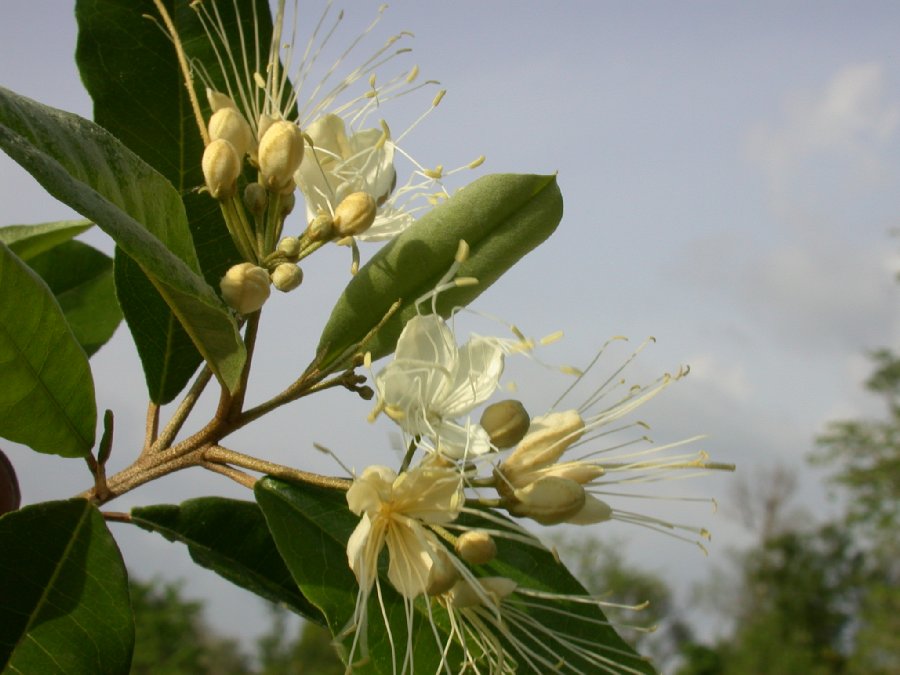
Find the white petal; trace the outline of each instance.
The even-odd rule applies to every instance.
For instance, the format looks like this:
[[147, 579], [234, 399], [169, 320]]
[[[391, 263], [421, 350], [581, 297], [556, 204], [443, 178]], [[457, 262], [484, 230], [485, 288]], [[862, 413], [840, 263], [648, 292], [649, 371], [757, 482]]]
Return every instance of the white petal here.
[[434, 427], [438, 437], [438, 449], [441, 454], [453, 459], [460, 459], [485, 454], [492, 449], [488, 433], [480, 425], [469, 422], [465, 425], [449, 421], [445, 421]]
[[377, 511], [381, 504], [391, 499], [392, 484], [396, 478], [396, 472], [387, 467], [376, 465], [365, 468], [361, 476], [354, 480], [346, 495], [347, 502], [350, 510], [358, 515], [364, 512], [371, 513]]
[[467, 413], [488, 399], [498, 387], [504, 364], [504, 356], [502, 351], [493, 340], [482, 338], [474, 338], [459, 349], [454, 379], [440, 409], [441, 416], [458, 417]]
[[429, 533], [416, 522], [408, 519], [405, 525], [395, 518], [387, 534], [387, 544], [390, 558], [388, 574], [388, 578], [397, 590], [407, 598], [414, 598], [424, 593], [428, 583], [430, 569], [433, 563], [431, 549], [434, 544], [428, 538]]

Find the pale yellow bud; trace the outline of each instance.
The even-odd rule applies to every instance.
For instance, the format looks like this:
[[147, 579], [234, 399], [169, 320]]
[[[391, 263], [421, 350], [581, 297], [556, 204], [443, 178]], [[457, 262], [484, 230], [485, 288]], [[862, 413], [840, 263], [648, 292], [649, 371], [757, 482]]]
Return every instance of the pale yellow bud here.
[[295, 124], [280, 119], [270, 125], [260, 140], [258, 152], [258, 161], [264, 185], [271, 191], [287, 193], [293, 191], [295, 187], [293, 175], [302, 160], [304, 148], [304, 140], [299, 127]]
[[244, 204], [248, 211], [256, 217], [261, 218], [265, 211], [268, 200], [268, 194], [265, 188], [257, 182], [252, 183], [248, 183], [244, 190], [243, 198]]
[[496, 544], [491, 536], [487, 532], [478, 530], [472, 530], [464, 533], [458, 538], [455, 547], [457, 552], [463, 560], [474, 565], [486, 564], [495, 558], [497, 553], [497, 549]]
[[252, 130], [242, 114], [233, 108], [225, 107], [215, 112], [210, 118], [208, 126], [209, 135], [211, 140], [223, 139], [229, 141], [235, 148], [242, 159], [249, 151], [254, 141]]
[[306, 233], [308, 238], [312, 241], [318, 241], [330, 239], [333, 235], [334, 223], [330, 214], [324, 213], [320, 213], [314, 219], [310, 221]]
[[507, 501], [506, 507], [511, 514], [522, 517], [528, 517], [544, 525], [551, 525], [565, 522], [581, 510], [586, 500], [586, 495], [582, 486], [576, 482], [568, 479], [551, 476], [542, 477], [525, 487], [513, 491], [514, 498]]
[[231, 267], [221, 281], [220, 286], [223, 297], [227, 304], [240, 314], [249, 314], [260, 309], [268, 298], [270, 293], [268, 271], [249, 262], [244, 262]]
[[474, 607], [485, 605], [494, 606], [499, 605], [500, 601], [514, 592], [518, 586], [513, 580], [503, 577], [483, 577], [476, 580], [481, 588], [477, 589], [470, 583], [464, 579], [460, 579], [448, 594], [448, 599], [451, 606], [458, 608]]
[[499, 470], [512, 482], [516, 485], [515, 474], [543, 467], [556, 462], [570, 445], [580, 439], [584, 432], [584, 422], [579, 413], [574, 410], [547, 414], [533, 420], [528, 432], [515, 449], [500, 466]]
[[226, 108], [238, 109], [233, 100], [228, 96], [222, 93], [209, 88], [207, 88], [206, 91], [207, 100], [213, 113]]
[[524, 437], [530, 425], [530, 417], [520, 401], [510, 399], [495, 403], [485, 408], [480, 420], [480, 424], [489, 435], [492, 444], [499, 449], [504, 449], [512, 447]]
[[220, 200], [230, 198], [236, 190], [237, 179], [241, 171], [241, 162], [239, 154], [231, 143], [223, 139], [218, 139], [206, 146], [202, 158], [202, 169], [208, 190], [213, 197]]
[[296, 258], [299, 254], [301, 246], [298, 238], [289, 236], [282, 239], [275, 249], [289, 258]]
[[273, 285], [279, 290], [283, 292], [288, 292], [296, 288], [301, 284], [303, 278], [302, 269], [295, 264], [286, 262], [278, 265], [272, 273], [271, 278]]
[[591, 495], [586, 495], [586, 500], [584, 505], [577, 513], [566, 520], [569, 524], [586, 525], [595, 524], [608, 521], [612, 519], [612, 508], [604, 502]]
[[366, 192], [355, 192], [344, 198], [334, 211], [333, 222], [335, 230], [340, 237], [353, 236], [365, 232], [374, 222], [377, 207], [374, 198]]
[[430, 596], [436, 596], [444, 594], [452, 588], [459, 578], [458, 572], [450, 559], [449, 555], [443, 547], [436, 549], [432, 558], [432, 565], [430, 569], [426, 586], [426, 593]]

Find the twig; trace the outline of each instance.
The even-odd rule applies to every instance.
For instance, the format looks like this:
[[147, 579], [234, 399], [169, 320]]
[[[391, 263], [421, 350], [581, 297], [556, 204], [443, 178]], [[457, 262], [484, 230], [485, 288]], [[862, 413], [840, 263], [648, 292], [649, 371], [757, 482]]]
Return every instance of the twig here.
[[231, 464], [254, 471], [290, 481], [306, 483], [321, 487], [345, 490], [349, 489], [352, 481], [348, 479], [324, 476], [316, 474], [255, 458], [220, 446], [215, 445], [205, 449], [202, 456], [205, 461], [220, 464]]
[[150, 451], [151, 446], [155, 441], [159, 432], [159, 421], [160, 405], [151, 400], [148, 405], [146, 420], [145, 435], [144, 445], [141, 454], [145, 454]]
[[158, 452], [169, 447], [193, 409], [212, 377], [212, 371], [208, 366], [204, 366], [200, 373], [171, 418], [151, 447], [150, 452]]
[[204, 468], [223, 475], [252, 490], [255, 484], [258, 479], [244, 472], [229, 466], [212, 462], [203, 461], [200, 465]]

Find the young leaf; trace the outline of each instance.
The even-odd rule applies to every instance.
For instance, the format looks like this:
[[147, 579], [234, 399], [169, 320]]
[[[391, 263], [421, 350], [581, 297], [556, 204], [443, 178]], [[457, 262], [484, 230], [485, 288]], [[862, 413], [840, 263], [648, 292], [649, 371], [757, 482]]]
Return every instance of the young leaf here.
[[127, 575], [121, 555], [99, 512], [87, 500], [76, 499], [32, 505], [0, 516], [0, 586], [3, 590], [3, 601], [0, 605], [0, 671], [13, 673], [128, 673], [134, 642], [134, 626], [127, 586]]
[[96, 409], [93, 382], [86, 355], [77, 342], [59, 306], [45, 283], [0, 242], [0, 367], [3, 385], [0, 389], [0, 436], [25, 444], [39, 452], [75, 457], [87, 455], [93, 445], [96, 421]]
[[168, 539], [186, 544], [193, 560], [198, 564], [214, 571], [233, 583], [274, 602], [285, 605], [297, 613], [324, 626], [324, 620], [320, 611], [307, 600], [298, 589], [278, 552], [259, 507], [251, 502], [214, 497], [190, 499], [180, 505], [157, 505], [132, 509], [131, 522], [146, 530], [158, 532]]
[[75, 237], [94, 225], [89, 220], [79, 220], [59, 221], [27, 225], [13, 225], [0, 227], [0, 242], [5, 243], [21, 259], [26, 262], [32, 258], [46, 251]]
[[[255, 493], [283, 558], [306, 596], [321, 608], [332, 631], [337, 635], [353, 616], [358, 586], [348, 564], [346, 554], [347, 539], [360, 520], [348, 510], [344, 492], [294, 485], [268, 478], [257, 483]], [[636, 653], [607, 625], [604, 615], [595, 605], [558, 601], [559, 613], [532, 606], [520, 606], [547, 630], [563, 633], [568, 643], [553, 644], [552, 649], [564, 659], [567, 669], [560, 672], [596, 672], [596, 666], [584, 660], [571, 646], [581, 642], [590, 652], [606, 656], [611, 663], [607, 672], [654, 673], [652, 666]], [[501, 576], [515, 581], [520, 587], [548, 593], [587, 596], [586, 591], [550, 551], [516, 541], [497, 537], [498, 557], [480, 572], [485, 576]], [[430, 614], [422, 598], [415, 603], [414, 644], [416, 672], [435, 672], [440, 659], [439, 651], [446, 643], [451, 628], [445, 611], [433, 601]], [[369, 632], [371, 663], [359, 672], [392, 673], [392, 658], [379, 608], [373, 599], [369, 608]], [[402, 603], [381, 568], [383, 596], [397, 650], [404, 650], [407, 632]], [[543, 655], [548, 636], [537, 630], [530, 632], [510, 624], [506, 626], [524, 648]], [[501, 638], [509, 652], [520, 663], [516, 673], [541, 675], [541, 671], [529, 666], [505, 639]], [[495, 515], [490, 522], [470, 515], [464, 523], [496, 530], [499, 526]], [[458, 672], [459, 654], [455, 648], [448, 653], [449, 672]], [[434, 620], [437, 636], [427, 622], [429, 616]]]
[[554, 231], [562, 216], [562, 199], [554, 176], [496, 174], [480, 178], [428, 213], [374, 256], [350, 282], [335, 306], [320, 339], [319, 350], [325, 354], [319, 367], [327, 367], [377, 325], [396, 301], [401, 300], [401, 307], [385, 324], [366, 347], [375, 359], [393, 352], [402, 327], [416, 312], [415, 301], [433, 289], [453, 262], [460, 240], [465, 240], [471, 249], [469, 258], [457, 275], [476, 277], [480, 283], [442, 293], [438, 303], [438, 311], [445, 316], [455, 307], [467, 305], [522, 257], [543, 241]]
[[113, 261], [106, 255], [90, 246], [79, 241], [66, 241], [32, 258], [28, 264], [47, 284], [55, 296], [76, 338], [89, 357], [109, 340], [120, 322], [122, 315], [116, 297], [113, 276]]
[[[170, 184], [104, 130], [78, 116], [52, 109], [0, 88], [0, 147], [30, 172], [51, 194], [96, 222], [141, 269], [172, 311], [223, 384], [232, 390], [237, 387], [245, 358], [245, 351], [234, 319], [210, 286], [198, 275], [199, 268], [180, 199]], [[160, 380], [168, 377], [167, 363], [152, 362], [141, 352], [152, 399], [162, 403]], [[151, 335], [134, 334], [139, 350], [149, 344], [151, 348], [171, 335], [172, 322], [159, 317], [163, 329]], [[141, 304], [129, 305], [120, 294], [127, 319], [146, 310]], [[191, 375], [177, 373], [184, 381]]]

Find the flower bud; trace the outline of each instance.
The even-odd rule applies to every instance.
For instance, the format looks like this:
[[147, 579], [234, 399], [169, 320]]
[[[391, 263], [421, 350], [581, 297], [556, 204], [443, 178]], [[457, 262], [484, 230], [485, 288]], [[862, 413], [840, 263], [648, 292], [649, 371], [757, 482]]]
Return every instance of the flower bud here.
[[299, 239], [295, 237], [290, 236], [282, 239], [277, 245], [276, 250], [288, 258], [296, 258], [299, 254], [301, 248]]
[[530, 425], [530, 417], [521, 402], [511, 399], [494, 403], [485, 409], [480, 420], [480, 424], [488, 433], [492, 444], [499, 449], [510, 448], [519, 442], [525, 435]]
[[232, 143], [241, 158], [248, 153], [253, 143], [253, 133], [248, 123], [240, 112], [233, 108], [225, 107], [215, 112], [211, 117], [208, 124], [209, 135], [211, 140], [223, 139]]
[[320, 213], [315, 218], [310, 221], [306, 231], [307, 237], [312, 241], [318, 241], [330, 239], [333, 233], [334, 225], [332, 217], [326, 213]]
[[244, 262], [231, 267], [220, 282], [220, 287], [223, 297], [227, 304], [240, 314], [249, 314], [260, 309], [270, 295], [269, 280], [269, 274], [265, 269], [248, 262]]
[[241, 160], [235, 148], [228, 140], [218, 139], [206, 146], [202, 159], [202, 169], [208, 190], [214, 198], [221, 200], [231, 197], [235, 191], [238, 177], [241, 171]]
[[567, 519], [566, 522], [579, 525], [586, 525], [595, 524], [608, 521], [612, 519], [612, 508], [604, 502], [591, 495], [586, 495], [586, 500], [584, 506], [573, 516]]
[[280, 218], [285, 219], [293, 210], [296, 203], [296, 197], [294, 191], [289, 193], [284, 195], [283, 194], [279, 203], [280, 207]]
[[432, 565], [429, 571], [425, 592], [430, 596], [436, 596], [444, 594], [452, 588], [457, 581], [459, 577], [458, 573], [445, 549], [441, 546], [435, 550], [432, 559]]
[[279, 120], [270, 125], [260, 140], [258, 152], [258, 161], [264, 184], [270, 191], [287, 193], [293, 191], [295, 185], [293, 175], [302, 160], [304, 148], [304, 140], [300, 129], [296, 124], [283, 120]]
[[344, 198], [334, 211], [333, 221], [335, 229], [339, 237], [353, 236], [365, 232], [374, 222], [377, 208], [374, 198], [366, 192], [355, 192]]
[[449, 602], [451, 606], [458, 608], [474, 607], [484, 605], [498, 605], [500, 601], [514, 592], [517, 586], [513, 580], [503, 577], [484, 577], [476, 579], [481, 589], [476, 589], [472, 584], [464, 579], [460, 579], [449, 592]]
[[235, 110], [238, 110], [237, 106], [231, 98], [227, 95], [207, 87], [206, 92], [207, 100], [213, 113], [217, 112], [225, 108], [231, 108]]
[[485, 564], [496, 558], [497, 548], [493, 539], [487, 532], [478, 530], [471, 530], [462, 534], [457, 540], [455, 547], [457, 552], [463, 560], [470, 564], [476, 565]]
[[564, 522], [579, 512], [584, 506], [586, 499], [585, 491], [581, 485], [572, 480], [551, 476], [542, 477], [525, 487], [513, 491], [514, 498], [507, 500], [507, 510], [515, 516], [528, 517], [544, 525], [551, 525]]
[[[515, 474], [543, 467], [556, 462], [569, 446], [581, 438], [584, 432], [584, 422], [579, 413], [573, 410], [548, 414], [535, 418], [532, 422], [528, 432], [521, 440], [516, 448], [500, 466], [500, 471], [509, 478]], [[516, 479], [510, 478], [514, 483]]]
[[301, 284], [303, 277], [302, 271], [300, 267], [293, 263], [286, 262], [278, 265], [272, 273], [271, 278], [273, 285], [279, 290], [283, 292], [288, 292], [296, 288]]
[[262, 218], [266, 208], [268, 200], [268, 194], [265, 188], [257, 182], [252, 183], [248, 183], [244, 191], [243, 198], [244, 205], [249, 212], [256, 218]]

